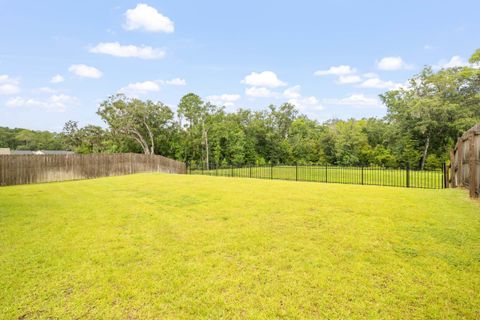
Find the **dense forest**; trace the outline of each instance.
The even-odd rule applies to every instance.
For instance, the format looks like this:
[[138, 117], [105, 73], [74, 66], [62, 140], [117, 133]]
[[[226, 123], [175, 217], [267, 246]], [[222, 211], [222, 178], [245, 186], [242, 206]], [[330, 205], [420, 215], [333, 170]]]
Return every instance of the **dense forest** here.
[[0, 127], [0, 147], [9, 147], [13, 149], [62, 149], [73, 150], [79, 153], [120, 152], [140, 152], [148, 154], [159, 154], [193, 164], [201, 164], [206, 167], [216, 165], [314, 163], [325, 163], [339, 165], [365, 165], [402, 166], [408, 163], [412, 166], [424, 169], [439, 167], [448, 159], [448, 155], [458, 136], [480, 121], [480, 48], [470, 58], [468, 66], [443, 69], [435, 71], [428, 66], [409, 80], [409, 85], [380, 95], [381, 99], [387, 108], [387, 115], [381, 119], [374, 118], [341, 120], [335, 119], [320, 123], [301, 114], [292, 104], [272, 105], [261, 111], [241, 109], [234, 112], [226, 112], [224, 107], [205, 102], [196, 94], [190, 93], [181, 98], [176, 113], [163, 103], [129, 98], [123, 95], [114, 95], [101, 103], [97, 113], [106, 124], [106, 128], [92, 125], [81, 127], [74, 121], [67, 122], [61, 133]]

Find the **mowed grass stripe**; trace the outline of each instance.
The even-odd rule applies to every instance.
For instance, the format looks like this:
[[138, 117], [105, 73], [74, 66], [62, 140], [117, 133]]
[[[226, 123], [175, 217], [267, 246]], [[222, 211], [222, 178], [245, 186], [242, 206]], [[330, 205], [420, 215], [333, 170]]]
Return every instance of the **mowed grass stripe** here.
[[426, 319], [478, 319], [480, 300], [480, 204], [470, 200], [463, 190], [433, 190], [227, 178], [183, 175], [140, 174], [120, 177], [0, 188], [0, 317], [7, 319], [26, 318], [130, 318], [134, 319], [225, 318]]

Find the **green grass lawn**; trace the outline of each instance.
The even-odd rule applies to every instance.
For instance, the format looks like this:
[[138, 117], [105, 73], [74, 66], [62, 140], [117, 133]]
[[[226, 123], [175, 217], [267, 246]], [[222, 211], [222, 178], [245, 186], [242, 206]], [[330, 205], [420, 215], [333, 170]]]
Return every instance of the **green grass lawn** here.
[[434, 190], [215, 177], [191, 175], [140, 174], [101, 179], [0, 188], [0, 317], [6, 319], [134, 319], [229, 318], [245, 319], [298, 318], [347, 319], [480, 319], [480, 203], [470, 200], [463, 190]]
[[404, 187], [440, 189], [443, 188], [443, 174], [441, 169], [426, 171], [414, 170], [396, 169], [376, 167], [348, 167], [317, 165], [301, 165], [297, 166], [265, 166], [251, 167], [247, 166], [239, 168], [234, 167], [206, 170], [189, 170], [189, 173], [214, 176], [241, 177], [250, 178], [292, 180], [318, 182], [340, 183]]

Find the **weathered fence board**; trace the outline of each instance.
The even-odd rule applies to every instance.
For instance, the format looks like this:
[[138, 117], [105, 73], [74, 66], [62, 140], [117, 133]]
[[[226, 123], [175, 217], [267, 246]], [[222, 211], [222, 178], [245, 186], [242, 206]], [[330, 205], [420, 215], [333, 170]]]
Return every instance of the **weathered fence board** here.
[[480, 124], [477, 124], [458, 139], [455, 149], [451, 153], [451, 176], [450, 183], [451, 187], [464, 187], [469, 189], [470, 195], [473, 198], [479, 197], [480, 193]]
[[186, 173], [186, 168], [184, 163], [161, 156], [157, 155], [149, 155], [128, 153], [126, 154], [95, 154], [81, 155], [77, 154], [69, 155], [0, 155], [0, 186], [48, 182], [69, 180], [86, 179], [101, 177], [123, 175], [135, 173], [146, 172]]

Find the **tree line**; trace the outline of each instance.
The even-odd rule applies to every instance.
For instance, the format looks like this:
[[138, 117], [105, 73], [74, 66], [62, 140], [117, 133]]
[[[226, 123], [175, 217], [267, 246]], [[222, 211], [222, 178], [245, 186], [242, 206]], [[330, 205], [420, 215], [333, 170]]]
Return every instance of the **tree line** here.
[[92, 124], [80, 128], [77, 121], [68, 121], [61, 133], [16, 129], [0, 128], [0, 145], [16, 149], [66, 149], [81, 153], [141, 152], [147, 154], [159, 154], [195, 165], [209, 167], [222, 165], [263, 164], [314, 164], [403, 166], [408, 163], [413, 167], [428, 169], [440, 167], [449, 157], [449, 151], [454, 145], [458, 136], [480, 121], [480, 48], [469, 58], [470, 65], [435, 71], [427, 67], [410, 79], [408, 86], [386, 92], [379, 96], [387, 109], [387, 115], [383, 118], [369, 118], [344, 120], [334, 119], [321, 123], [300, 113], [294, 105], [287, 103], [277, 106], [271, 105], [260, 111], [241, 109], [234, 112], [227, 112], [224, 107], [205, 102], [197, 94], [189, 93], [181, 98], [176, 113], [163, 103], [127, 97], [121, 94], [113, 95], [100, 104], [97, 113], [106, 124], [106, 129]]

